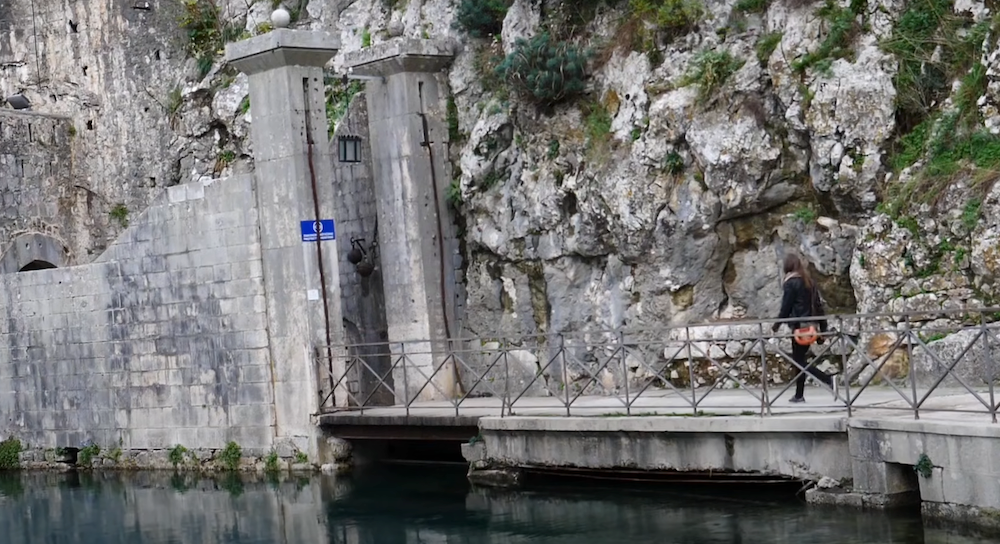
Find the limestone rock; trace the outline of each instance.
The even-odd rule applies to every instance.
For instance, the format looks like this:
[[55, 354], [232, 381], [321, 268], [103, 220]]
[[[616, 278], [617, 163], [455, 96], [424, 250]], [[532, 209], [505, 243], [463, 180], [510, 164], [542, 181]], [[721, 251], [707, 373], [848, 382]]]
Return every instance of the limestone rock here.
[[832, 478], [824, 476], [817, 483], [817, 488], [826, 490], [840, 487], [840, 483]]
[[513, 50], [514, 44], [518, 38], [530, 39], [534, 34], [540, 23], [540, 0], [514, 0], [506, 15], [501, 34], [504, 52], [509, 55]]

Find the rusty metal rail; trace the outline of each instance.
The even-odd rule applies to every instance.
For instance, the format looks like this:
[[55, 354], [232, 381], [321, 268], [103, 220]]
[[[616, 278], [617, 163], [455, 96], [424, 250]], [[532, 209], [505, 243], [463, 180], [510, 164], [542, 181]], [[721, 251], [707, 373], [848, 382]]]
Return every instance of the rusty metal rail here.
[[[320, 403], [321, 413], [348, 411], [360, 413], [393, 405], [407, 416], [424, 413], [464, 415], [647, 415], [657, 413], [705, 415], [707, 409], [764, 416], [794, 408], [786, 403], [797, 377], [808, 373], [791, 358], [792, 336], [787, 325], [772, 333], [772, 325], [790, 320], [726, 321], [651, 329], [598, 330], [556, 334], [521, 335], [501, 334], [474, 337], [316, 347], [315, 357], [323, 375]], [[918, 420], [922, 412], [963, 412], [985, 414], [996, 424], [999, 408], [995, 388], [998, 371], [993, 348], [999, 342], [1000, 308], [962, 308], [903, 313], [826, 316], [830, 328], [808, 352], [807, 366], [827, 367], [838, 387], [823, 392], [809, 387], [807, 397], [833, 400], [805, 406], [808, 410], [843, 411], [849, 416], [862, 409], [911, 412]]]

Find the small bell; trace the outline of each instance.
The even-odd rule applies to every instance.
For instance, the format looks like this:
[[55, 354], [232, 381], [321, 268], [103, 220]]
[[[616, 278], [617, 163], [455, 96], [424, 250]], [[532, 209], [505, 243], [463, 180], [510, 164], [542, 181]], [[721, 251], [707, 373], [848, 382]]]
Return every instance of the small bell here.
[[357, 264], [356, 269], [359, 275], [363, 277], [369, 277], [374, 271], [374, 265], [370, 262], [366, 260]]
[[362, 251], [357, 247], [352, 247], [347, 256], [348, 261], [353, 265], [357, 265], [362, 261], [363, 257]]

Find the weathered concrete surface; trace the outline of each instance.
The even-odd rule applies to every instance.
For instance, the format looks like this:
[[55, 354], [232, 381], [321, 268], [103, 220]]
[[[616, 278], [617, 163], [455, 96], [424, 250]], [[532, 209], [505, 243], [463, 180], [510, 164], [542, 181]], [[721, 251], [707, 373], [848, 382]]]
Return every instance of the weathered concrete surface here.
[[[260, 220], [260, 236], [267, 315], [268, 342], [274, 375], [275, 427], [280, 437], [292, 440], [298, 449], [318, 453], [318, 432], [309, 417], [318, 411], [318, 398], [314, 393], [320, 390], [320, 367], [311, 349], [317, 346], [331, 346], [343, 343], [343, 325], [340, 304], [339, 263], [336, 243], [320, 239], [305, 243], [300, 222], [335, 219], [334, 186], [322, 181], [333, 179], [333, 164], [329, 146], [324, 98], [323, 66], [336, 52], [339, 43], [333, 36], [323, 33], [280, 30], [227, 46], [227, 60], [249, 75], [250, 95], [254, 110], [252, 133], [255, 153], [254, 193]], [[345, 393], [341, 391], [337, 402], [345, 405]]]
[[[452, 179], [448, 159], [449, 132], [446, 123], [447, 82], [438, 72], [450, 59], [451, 50], [448, 46], [421, 40], [399, 40], [350, 56], [347, 63], [357, 72], [378, 77], [367, 82], [365, 95], [368, 103], [370, 139], [374, 142], [372, 163], [378, 204], [379, 238], [382, 254], [382, 275], [390, 342], [429, 339], [449, 339], [459, 331], [455, 310], [458, 245], [447, 199], [447, 190]], [[443, 350], [429, 343], [407, 347], [406, 356], [411, 363], [393, 372], [394, 387], [399, 398], [427, 400], [451, 397], [460, 385], [453, 361], [431, 353]], [[421, 388], [432, 375], [433, 385]], [[403, 357], [397, 345], [393, 357]]]
[[724, 417], [687, 418], [649, 416], [642, 418], [485, 418], [479, 424], [486, 453], [479, 462], [482, 467], [572, 467], [594, 469], [633, 469], [657, 471], [707, 471], [748, 472], [817, 480], [825, 476], [837, 480], [851, 478], [851, 469], [843, 417], [728, 418]]
[[[972, 523], [993, 529], [1000, 529], [1000, 466], [996, 453], [1000, 448], [1000, 426], [960, 420], [953, 416], [951, 421], [919, 421], [898, 419], [866, 418], [852, 419], [849, 423], [851, 456], [854, 467], [854, 488], [862, 492], [887, 493], [906, 491], [913, 482], [917, 482], [925, 516], [964, 523]], [[919, 468], [924, 463], [928, 472], [912, 478], [914, 467]], [[901, 469], [909, 471], [907, 478], [898, 473]]]

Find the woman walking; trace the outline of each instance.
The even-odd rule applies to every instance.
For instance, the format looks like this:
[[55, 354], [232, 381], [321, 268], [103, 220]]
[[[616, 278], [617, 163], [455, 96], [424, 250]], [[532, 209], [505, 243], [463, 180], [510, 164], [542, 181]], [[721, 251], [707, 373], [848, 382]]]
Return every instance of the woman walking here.
[[[787, 254], [784, 261], [783, 295], [781, 308], [778, 319], [815, 317], [824, 315], [822, 303], [815, 285], [801, 259], [793, 254]], [[833, 390], [835, 399], [837, 394], [835, 381], [829, 375], [807, 363], [809, 349], [812, 342], [807, 339], [792, 337], [792, 358], [800, 370], [804, 370]], [[796, 382], [795, 396], [789, 402], [798, 403], [804, 402], [805, 373], [799, 373]], [[817, 326], [817, 320], [802, 319], [787, 323], [793, 331]], [[818, 328], [820, 332], [826, 332], [826, 319], [819, 319]], [[773, 332], [779, 331], [781, 323], [775, 323], [772, 328]]]

